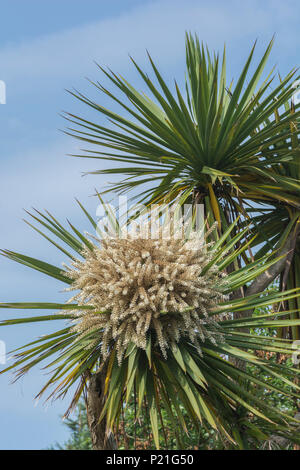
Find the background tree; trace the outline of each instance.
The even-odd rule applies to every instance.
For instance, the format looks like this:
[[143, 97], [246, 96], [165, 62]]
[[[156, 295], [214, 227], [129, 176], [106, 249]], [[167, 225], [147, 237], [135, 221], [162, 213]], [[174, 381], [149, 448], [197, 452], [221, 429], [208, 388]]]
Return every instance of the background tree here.
[[56, 443], [55, 445], [51, 446], [49, 450], [92, 450], [92, 445], [90, 433], [88, 424], [87, 420], [86, 407], [84, 401], [79, 401], [74, 414], [74, 418], [66, 418], [64, 424], [68, 429], [70, 433], [70, 436], [68, 440], [62, 444]]

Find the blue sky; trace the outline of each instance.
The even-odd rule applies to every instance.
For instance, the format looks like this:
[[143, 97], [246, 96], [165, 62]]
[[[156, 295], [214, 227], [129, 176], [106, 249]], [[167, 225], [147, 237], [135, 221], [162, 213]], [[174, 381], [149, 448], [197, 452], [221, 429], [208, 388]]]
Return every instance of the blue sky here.
[[[100, 176], [81, 176], [82, 172], [95, 169], [104, 165], [93, 161], [71, 158], [65, 155], [79, 149], [78, 143], [60, 132], [66, 125], [59, 113], [64, 110], [88, 116], [90, 112], [66, 93], [65, 89], [77, 88], [93, 97], [106, 106], [108, 101], [94, 91], [85, 78], [103, 80], [94, 62], [109, 66], [124, 75], [136, 86], [140, 84], [128, 58], [129, 52], [143, 67], [148, 68], [144, 51], [148, 49], [165, 77], [171, 80], [174, 76], [180, 83], [184, 75], [184, 31], [189, 30], [196, 33], [212, 49], [221, 50], [226, 42], [230, 79], [239, 72], [254, 40], [258, 38], [257, 59], [275, 32], [276, 40], [270, 60], [270, 67], [275, 64], [282, 74], [299, 65], [300, 38], [299, 27], [300, 6], [298, 1], [250, 1], [154, 0], [114, 0], [110, 2], [91, 0], [44, 0], [11, 0], [7, 2], [0, 0], [1, 27], [0, 32], [0, 79], [5, 81], [7, 88], [7, 103], [0, 106], [0, 247], [14, 250], [58, 264], [64, 261], [54, 249], [23, 223], [23, 208], [47, 208], [63, 220], [67, 217], [84, 229], [85, 222], [74, 202], [76, 196], [95, 214], [97, 203], [92, 196], [94, 187], [101, 191], [107, 182]], [[0, 449], [41, 449], [68, 437], [59, 417], [67, 407], [67, 401], [52, 403], [46, 409], [40, 401], [36, 406], [33, 399], [45, 380], [40, 370], [36, 369], [18, 383], [11, 385], [9, 375], [0, 376]], [[59, 283], [0, 258], [0, 302], [19, 301], [59, 301], [64, 298]], [[28, 326], [1, 328], [0, 337], [10, 350], [47, 331], [47, 326]], [[1, 319], [12, 316], [12, 311], [0, 310]], [[103, 118], [93, 115], [100, 123]]]

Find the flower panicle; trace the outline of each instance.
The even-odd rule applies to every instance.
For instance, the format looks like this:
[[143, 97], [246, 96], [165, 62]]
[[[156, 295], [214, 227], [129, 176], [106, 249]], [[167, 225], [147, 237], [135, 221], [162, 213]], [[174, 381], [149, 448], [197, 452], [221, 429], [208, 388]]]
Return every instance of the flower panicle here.
[[[78, 291], [72, 298], [82, 309], [76, 311], [73, 330], [78, 333], [78, 340], [85, 338], [91, 333], [91, 338], [86, 341], [86, 348], [100, 346], [103, 357], [107, 357], [112, 343], [116, 344], [118, 359], [120, 363], [128, 344], [132, 342], [139, 348], [146, 349], [148, 335], [150, 330], [155, 333], [156, 343], [166, 358], [168, 348], [185, 336], [201, 350], [200, 343], [208, 340], [214, 343], [222, 340], [217, 323], [209, 314], [224, 298], [222, 290], [226, 277], [214, 266], [204, 269], [213, 258], [207, 242], [197, 235], [188, 240], [173, 236], [166, 238], [163, 230], [159, 231], [157, 238], [146, 238], [144, 233], [149, 233], [149, 226], [134, 235], [127, 233], [127, 237], [105, 237], [83, 250], [82, 254], [83, 260], [75, 259], [67, 269], [67, 275], [73, 282], [68, 291]], [[84, 308], [88, 305], [94, 307], [95, 311]], [[107, 312], [100, 315], [96, 311]]]

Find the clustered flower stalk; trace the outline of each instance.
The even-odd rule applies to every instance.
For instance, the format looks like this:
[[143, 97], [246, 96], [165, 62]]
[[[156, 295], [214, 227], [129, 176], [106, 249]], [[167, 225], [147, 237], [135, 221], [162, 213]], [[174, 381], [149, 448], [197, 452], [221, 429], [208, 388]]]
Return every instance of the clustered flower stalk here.
[[94, 348], [98, 343], [104, 360], [108, 355], [113, 344], [116, 348], [118, 360], [120, 364], [129, 344], [134, 343], [137, 347], [145, 350], [150, 333], [166, 359], [167, 350], [182, 337], [186, 337], [195, 344], [201, 355], [201, 343], [208, 340], [215, 344], [222, 339], [216, 317], [211, 313], [223, 299], [224, 276], [215, 265], [207, 268], [212, 252], [205, 240], [195, 233], [185, 240], [181, 231], [175, 231], [171, 236], [169, 228], [160, 228], [154, 233], [150, 231], [150, 221], [146, 224], [140, 232], [121, 234], [115, 238], [105, 234], [100, 240], [96, 238], [82, 251], [83, 260], [74, 260], [71, 267], [67, 267], [68, 276], [74, 281], [68, 290], [79, 290], [69, 301], [75, 301], [83, 308], [74, 312], [75, 317], [73, 330], [79, 334], [78, 339], [89, 338], [86, 343], [86, 348]]

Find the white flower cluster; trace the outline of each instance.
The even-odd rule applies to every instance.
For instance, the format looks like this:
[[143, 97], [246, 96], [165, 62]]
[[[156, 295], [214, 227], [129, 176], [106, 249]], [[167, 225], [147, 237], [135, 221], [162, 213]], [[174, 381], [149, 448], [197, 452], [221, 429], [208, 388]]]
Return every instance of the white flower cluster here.
[[[93, 249], [87, 247], [83, 253], [84, 261], [76, 260], [68, 270], [69, 277], [74, 281], [70, 289], [80, 291], [69, 301], [76, 301], [83, 309], [76, 313], [74, 331], [79, 333], [79, 339], [88, 338], [86, 347], [91, 348], [101, 344], [101, 352], [106, 358], [112, 345], [116, 346], [119, 364], [129, 343], [135, 343], [139, 348], [146, 349], [150, 332], [166, 358], [167, 347], [179, 341], [180, 337], [185, 336], [200, 348], [200, 343], [207, 339], [213, 342], [221, 339], [218, 329], [218, 324], [210, 313], [224, 298], [222, 294], [223, 274], [214, 266], [206, 269], [211, 258], [207, 245], [198, 235], [187, 241], [176, 235], [166, 237], [166, 230], [159, 230], [156, 237], [145, 237], [145, 233], [128, 235], [126, 239], [105, 237], [96, 244], [92, 243]], [[85, 309], [86, 305], [93, 306], [95, 310]]]

